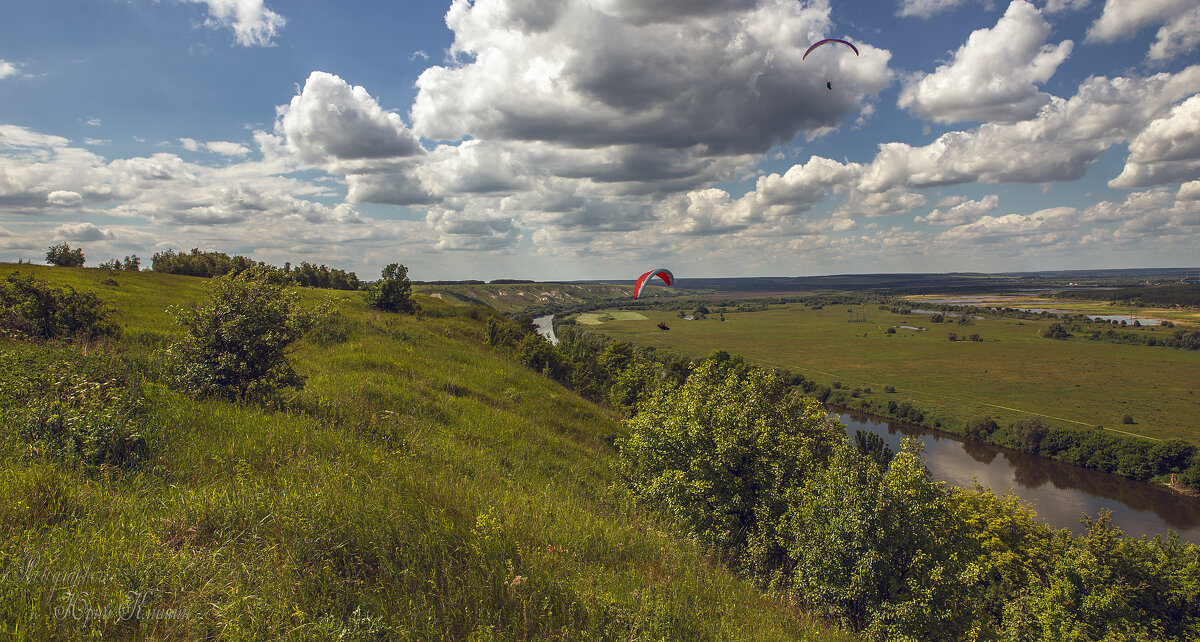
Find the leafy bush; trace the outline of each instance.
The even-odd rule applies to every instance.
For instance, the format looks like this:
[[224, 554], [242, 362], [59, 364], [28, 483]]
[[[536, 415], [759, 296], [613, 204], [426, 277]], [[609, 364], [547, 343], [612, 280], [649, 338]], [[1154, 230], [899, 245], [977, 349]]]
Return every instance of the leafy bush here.
[[209, 299], [188, 309], [173, 308], [177, 323], [185, 328], [185, 337], [169, 349], [181, 387], [197, 396], [214, 396], [235, 399], [266, 397], [285, 387], [303, 388], [304, 378], [295, 372], [288, 360], [291, 345], [311, 327], [311, 316], [297, 309], [298, 294], [286, 291], [279, 273], [255, 267], [237, 274], [216, 277], [207, 284]]
[[90, 340], [95, 338], [119, 335], [119, 327], [108, 319], [113, 311], [95, 294], [88, 292], [80, 292], [69, 286], [58, 287], [36, 279], [32, 276], [12, 272], [0, 284], [0, 324], [5, 328], [35, 339], [61, 338]]
[[666, 509], [688, 530], [714, 549], [743, 554], [749, 566], [768, 569], [778, 565], [783, 552], [774, 533], [785, 510], [788, 489], [802, 485], [842, 436], [826, 422], [825, 413], [813, 399], [791, 396], [776, 374], [733, 361], [708, 359], [699, 364], [681, 388], [660, 388], [641, 408], [641, 412], [628, 422], [632, 433], [619, 443], [624, 485], [634, 499], [646, 505]]
[[1018, 420], [1011, 425], [1008, 430], [999, 434], [1001, 443], [1029, 453], [1038, 453], [1042, 440], [1048, 435], [1048, 430], [1040, 419], [1036, 417], [1029, 417]]
[[840, 446], [826, 465], [819, 468], [809, 484], [790, 493], [790, 505], [782, 529], [791, 563], [795, 590], [811, 604], [865, 632], [873, 639], [964, 640], [976, 618], [974, 600], [964, 598], [974, 592], [974, 569], [970, 559], [968, 531], [958, 519], [943, 484], [933, 480], [919, 458], [919, 447], [909, 440], [885, 470], [853, 447]]
[[995, 432], [1000, 428], [995, 420], [988, 416], [974, 417], [967, 423], [964, 431], [966, 436], [975, 439], [986, 440]]
[[46, 260], [49, 264], [62, 267], [82, 267], [85, 262], [85, 258], [82, 249], [72, 249], [66, 242], [50, 247], [46, 255]]
[[375, 282], [370, 285], [364, 295], [365, 300], [369, 307], [386, 312], [407, 313], [415, 313], [418, 308], [417, 303], [412, 299], [411, 282], [408, 276], [408, 269], [405, 265], [393, 263], [385, 267], [382, 271], [380, 280]]

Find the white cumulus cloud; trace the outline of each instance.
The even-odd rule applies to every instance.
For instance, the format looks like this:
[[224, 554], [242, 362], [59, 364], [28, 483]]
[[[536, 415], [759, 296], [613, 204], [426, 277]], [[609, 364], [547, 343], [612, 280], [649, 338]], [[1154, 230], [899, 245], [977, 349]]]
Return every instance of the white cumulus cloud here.
[[1142, 187], [1200, 179], [1200, 94], [1196, 94], [1173, 108], [1169, 114], [1148, 124], [1129, 145], [1130, 152], [1125, 166], [1121, 174], [1109, 182], [1109, 187], [1120, 188]]
[[80, 222], [78, 223], [70, 223], [61, 225], [55, 228], [54, 233], [56, 237], [68, 240], [81, 241], [86, 242], [110, 239], [114, 238], [114, 234], [110, 231], [101, 229], [91, 222]]
[[972, 120], [1009, 122], [1031, 118], [1052, 98], [1035, 86], [1048, 80], [1071, 52], [1073, 44], [1069, 39], [1056, 45], [1045, 44], [1052, 28], [1033, 5], [1023, 0], [1014, 0], [994, 28], [976, 30], [955, 54], [953, 61], [929, 74], [918, 76], [906, 83], [898, 102], [899, 106], [910, 110], [914, 115], [939, 122], [968, 121]]
[[310, 74], [301, 92], [287, 105], [278, 108], [279, 117], [276, 123], [276, 132], [285, 137], [288, 145], [304, 160], [315, 163], [332, 163], [399, 158], [421, 154], [423, 150], [419, 142], [397, 114], [383, 110], [374, 98], [362, 86], [352, 86], [338, 76], [315, 70]]
[[1106, 0], [1102, 14], [1088, 29], [1086, 41], [1090, 43], [1105, 43], [1130, 38], [1143, 28], [1152, 25], [1161, 25], [1148, 55], [1151, 60], [1166, 60], [1192, 51], [1200, 42], [1196, 29], [1200, 22], [1200, 9], [1193, 0]]
[[973, 182], [1039, 182], [1076, 180], [1114, 144], [1131, 141], [1148, 123], [1167, 114], [1174, 103], [1192, 94], [1200, 83], [1200, 66], [1192, 66], [1176, 74], [1162, 73], [1144, 78], [1116, 77], [1095, 77], [1085, 80], [1070, 99], [1054, 97], [1033, 119], [1014, 123], [986, 123], [973, 130], [947, 132], [926, 146], [914, 146], [901, 142], [882, 143], [874, 160], [865, 168], [858, 186], [865, 191], [878, 192], [898, 186], [925, 187]]

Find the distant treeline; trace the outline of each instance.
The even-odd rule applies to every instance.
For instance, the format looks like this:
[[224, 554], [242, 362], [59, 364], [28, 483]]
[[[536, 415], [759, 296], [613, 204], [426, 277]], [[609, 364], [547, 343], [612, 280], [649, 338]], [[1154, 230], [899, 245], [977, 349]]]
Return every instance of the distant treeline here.
[[1136, 306], [1173, 306], [1196, 307], [1200, 306], [1200, 284], [1190, 283], [1170, 283], [1172, 284], [1129, 287], [1110, 290], [1069, 290], [1056, 293], [1057, 297], [1088, 300], [1110, 300]]
[[438, 280], [434, 281], [412, 281], [412, 285], [484, 285], [486, 282], [482, 280]]
[[260, 267], [277, 271], [298, 286], [347, 290], [359, 290], [362, 284], [354, 272], [302, 262], [295, 269], [288, 262], [281, 268], [240, 255], [233, 256], [220, 252], [204, 252], [194, 247], [190, 253], [176, 252], [171, 249], [153, 254], [151, 270], [158, 272], [208, 278], [229, 274], [238, 274], [253, 267]]

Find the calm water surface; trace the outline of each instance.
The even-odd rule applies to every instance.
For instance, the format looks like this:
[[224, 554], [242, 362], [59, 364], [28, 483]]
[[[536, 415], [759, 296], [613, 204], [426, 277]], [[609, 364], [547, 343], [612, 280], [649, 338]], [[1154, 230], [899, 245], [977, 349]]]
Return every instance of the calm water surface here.
[[533, 320], [537, 328], [538, 333], [545, 337], [553, 344], [557, 344], [557, 340], [552, 323], [553, 317], [555, 315], [545, 315], [547, 316], [538, 317]]
[[1113, 524], [1132, 537], [1164, 535], [1170, 530], [1178, 532], [1182, 541], [1200, 544], [1200, 500], [1179, 495], [1161, 486], [1132, 480], [978, 442], [968, 442], [954, 436], [888, 422], [855, 413], [841, 413], [840, 419], [849, 434], [862, 430], [879, 435], [895, 451], [899, 452], [901, 441], [908, 435], [923, 441], [926, 463], [934, 478], [961, 487], [969, 488], [976, 482], [999, 493], [1011, 489], [1054, 529], [1066, 528], [1077, 534], [1085, 532], [1079, 520], [1085, 514], [1095, 517], [1103, 509], [1111, 510]]

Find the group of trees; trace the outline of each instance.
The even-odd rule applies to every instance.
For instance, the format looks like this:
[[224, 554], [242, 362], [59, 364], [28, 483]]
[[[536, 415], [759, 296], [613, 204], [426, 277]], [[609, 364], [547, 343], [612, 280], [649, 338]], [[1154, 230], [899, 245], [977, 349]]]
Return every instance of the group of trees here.
[[231, 257], [227, 254], [220, 252], [206, 252], [194, 247], [189, 253], [177, 252], [171, 249], [155, 253], [152, 258], [152, 270], [156, 272], [210, 278], [230, 274], [236, 275], [253, 267], [268, 268], [267, 264], [255, 261], [248, 257], [239, 255]]
[[132, 271], [140, 271], [140, 258], [136, 255], [127, 255], [123, 262], [117, 259], [113, 259], [100, 265], [102, 269]]
[[285, 263], [284, 271], [296, 285], [307, 287], [344, 290], [360, 290], [361, 283], [355, 273], [328, 267], [323, 264], [318, 266], [307, 262], [302, 261], [299, 266], [293, 268], [290, 263]]
[[[814, 400], [794, 395], [780, 376], [731, 359], [709, 359], [695, 366], [682, 384], [658, 386], [629, 423], [629, 437], [617, 441], [624, 488], [638, 504], [667, 514], [679, 525], [739, 569], [874, 638], [937, 640], [986, 639], [1193, 639], [1200, 634], [1200, 551], [1173, 538], [1165, 541], [1127, 540], [1103, 515], [1088, 521], [1088, 534], [1080, 539], [1049, 528], [1012, 496], [999, 497], [989, 491], [952, 489], [932, 479], [912, 441], [894, 455], [864, 436], [848, 440]], [[1014, 435], [1043, 442], [1050, 438], [1032, 425], [1019, 427]]]

